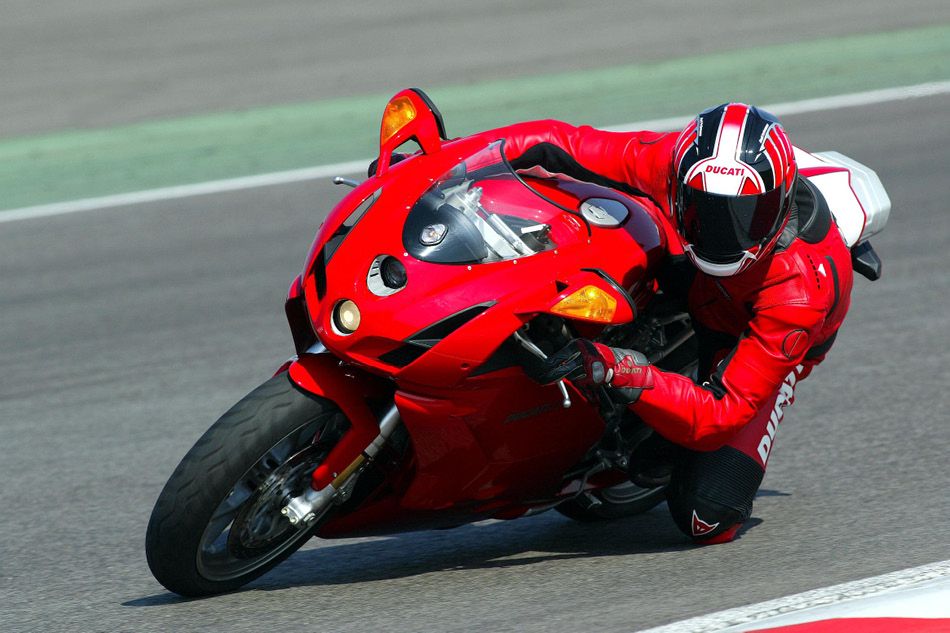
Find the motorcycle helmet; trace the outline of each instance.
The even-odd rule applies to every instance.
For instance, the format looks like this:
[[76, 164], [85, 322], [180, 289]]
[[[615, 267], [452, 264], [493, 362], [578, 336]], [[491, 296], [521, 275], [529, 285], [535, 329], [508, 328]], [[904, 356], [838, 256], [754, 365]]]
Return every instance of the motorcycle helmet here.
[[755, 107], [739, 103], [727, 103], [701, 112], [678, 136], [673, 155], [673, 168], [676, 180], [671, 207], [677, 229], [683, 241], [684, 250], [699, 270], [711, 275], [728, 276], [738, 274], [772, 251], [787, 222], [794, 195], [797, 170], [791, 143], [777, 119], [771, 114]]

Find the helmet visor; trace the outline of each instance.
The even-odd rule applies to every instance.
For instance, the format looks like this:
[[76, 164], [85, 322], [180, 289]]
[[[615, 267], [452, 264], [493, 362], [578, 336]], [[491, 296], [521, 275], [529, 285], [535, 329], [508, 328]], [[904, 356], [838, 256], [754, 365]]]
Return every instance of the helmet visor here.
[[784, 185], [760, 195], [746, 195], [734, 196], [713, 194], [691, 187], [682, 185], [678, 188], [677, 209], [679, 225], [683, 237], [698, 256], [715, 263], [730, 263], [740, 260], [745, 252], [769, 240], [779, 228], [783, 217]]

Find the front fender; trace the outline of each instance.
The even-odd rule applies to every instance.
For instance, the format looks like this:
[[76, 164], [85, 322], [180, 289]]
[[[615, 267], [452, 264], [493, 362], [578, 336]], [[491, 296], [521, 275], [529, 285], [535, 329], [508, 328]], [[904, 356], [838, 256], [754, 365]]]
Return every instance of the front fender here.
[[343, 362], [329, 353], [303, 354], [291, 363], [287, 371], [290, 380], [303, 391], [329, 400], [336, 404], [350, 422], [350, 429], [330, 452], [323, 464], [314, 471], [312, 485], [318, 490], [326, 486], [356, 458], [379, 434], [378, 421], [367, 402], [372, 399], [392, 400], [394, 388], [390, 382], [357, 367]]

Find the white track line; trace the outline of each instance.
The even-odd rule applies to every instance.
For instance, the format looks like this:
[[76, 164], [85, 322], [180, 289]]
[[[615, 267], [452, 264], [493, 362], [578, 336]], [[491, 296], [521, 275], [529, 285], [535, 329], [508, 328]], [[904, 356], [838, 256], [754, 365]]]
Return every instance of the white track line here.
[[175, 199], [311, 180], [345, 174], [353, 174], [365, 170], [371, 159], [364, 159], [349, 162], [243, 177], [161, 188], [101, 197], [83, 199], [16, 209], [0, 212], [0, 223], [5, 222], [96, 210], [159, 201]]
[[[820, 111], [824, 111], [861, 106], [900, 100], [940, 95], [950, 92], [950, 81], [940, 81], [901, 87], [883, 89], [789, 102], [785, 102], [761, 106], [761, 108], [778, 116], [785, 116]], [[629, 131], [641, 129], [664, 131], [682, 128], [694, 115], [659, 119], [602, 128], [611, 131]]]
[[[355, 174], [364, 171], [371, 158], [322, 166], [149, 190], [0, 211], [0, 223], [74, 213], [167, 200], [312, 180], [337, 175]], [[838, 109], [950, 93], [950, 80], [908, 86], [766, 105], [762, 108], [779, 116]], [[650, 120], [603, 128], [614, 131], [645, 129], [660, 131], [674, 130], [681, 127], [694, 115], [685, 115], [678, 117]]]
[[757, 604], [727, 610], [641, 631], [640, 633], [713, 633], [737, 630], [749, 630], [757, 624], [778, 616], [791, 614], [814, 608], [835, 605], [911, 587], [934, 580], [950, 578], [950, 560], [948, 560], [883, 575], [809, 591]]

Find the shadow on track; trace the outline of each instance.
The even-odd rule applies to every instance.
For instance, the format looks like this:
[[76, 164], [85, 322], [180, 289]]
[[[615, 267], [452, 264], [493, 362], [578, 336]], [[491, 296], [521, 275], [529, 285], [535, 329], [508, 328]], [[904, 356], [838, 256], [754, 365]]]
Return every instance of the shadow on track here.
[[[272, 591], [292, 587], [342, 585], [402, 578], [437, 572], [524, 566], [550, 561], [684, 551], [695, 547], [673, 524], [664, 504], [645, 514], [627, 519], [593, 523], [579, 523], [552, 512], [532, 518], [467, 525], [452, 529], [398, 534], [370, 541], [319, 541], [321, 546], [297, 552], [272, 571], [238, 591]], [[189, 600], [169, 593], [164, 593], [123, 602], [124, 607], [160, 606]], [[746, 523], [739, 535], [763, 521], [753, 517]]]

